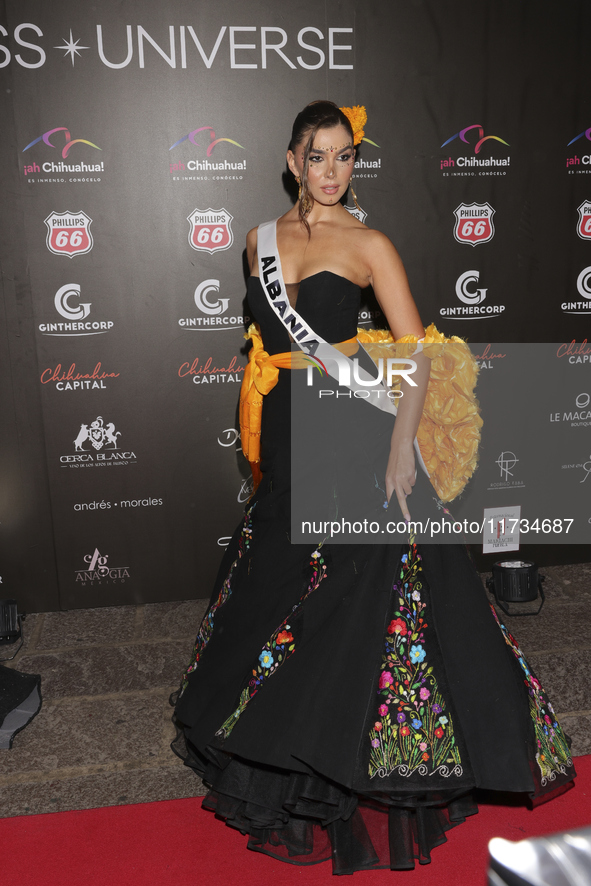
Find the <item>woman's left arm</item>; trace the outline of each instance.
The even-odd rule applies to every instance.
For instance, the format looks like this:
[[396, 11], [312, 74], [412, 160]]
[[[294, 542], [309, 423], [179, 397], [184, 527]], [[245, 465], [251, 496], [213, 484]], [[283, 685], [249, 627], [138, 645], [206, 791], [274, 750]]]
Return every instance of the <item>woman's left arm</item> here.
[[[412, 386], [403, 380], [401, 387], [403, 395], [399, 401], [398, 412], [392, 437], [390, 454], [386, 472], [386, 492], [388, 501], [395, 494], [405, 520], [411, 520], [406, 497], [411, 494], [416, 478], [414, 450], [414, 441], [421, 417], [429, 379], [430, 361], [424, 354], [418, 353], [413, 356], [417, 366], [412, 376], [417, 386]], [[395, 340], [409, 334], [421, 339], [424, 335], [424, 329], [408, 284], [408, 280], [400, 256], [391, 242], [385, 235], [372, 231], [371, 243], [366, 255], [370, 264], [369, 280], [379, 303]]]

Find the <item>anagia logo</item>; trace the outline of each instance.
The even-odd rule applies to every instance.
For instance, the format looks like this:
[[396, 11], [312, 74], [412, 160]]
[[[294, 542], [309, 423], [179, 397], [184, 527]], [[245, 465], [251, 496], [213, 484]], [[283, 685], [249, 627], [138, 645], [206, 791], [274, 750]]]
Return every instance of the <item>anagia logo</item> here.
[[75, 570], [75, 581], [84, 586], [88, 582], [92, 585], [96, 580], [99, 584], [105, 581], [124, 581], [130, 577], [129, 567], [115, 567], [108, 565], [109, 554], [103, 556], [96, 547], [93, 552], [84, 556], [85, 567], [79, 570]]
[[212, 127], [208, 126], [204, 126], [193, 130], [174, 143], [169, 149], [170, 152], [179, 145], [188, 140], [192, 144], [198, 147], [202, 146], [200, 142], [196, 141], [197, 134], [201, 132], [209, 132], [210, 139], [206, 153], [208, 157], [211, 156], [213, 149], [222, 142], [227, 142], [235, 146], [244, 150], [244, 147], [232, 139], [224, 137], [216, 138], [216, 134]]
[[[489, 140], [495, 140], [505, 145], [509, 146], [508, 142], [497, 136], [485, 136], [483, 127], [479, 124], [473, 124], [463, 129], [445, 141], [441, 146], [441, 148], [445, 147], [457, 138], [458, 138], [464, 143], [470, 146], [474, 144], [474, 153], [479, 154], [484, 143]], [[473, 134], [477, 136], [477, 140], [474, 142], [474, 139], [470, 140], [465, 135], [472, 130], [478, 130]]]
[[54, 144], [50, 141], [50, 137], [56, 133], [63, 132], [65, 142], [61, 152], [62, 159], [67, 159], [70, 149], [76, 144], [85, 144], [97, 150], [102, 151], [100, 147], [88, 140], [80, 138], [73, 139], [67, 127], [58, 127], [48, 131], [31, 142], [23, 149], [23, 153], [41, 141], [51, 148], [59, 150], [58, 146]]
[[585, 200], [578, 208], [579, 219], [577, 225], [577, 233], [582, 239], [591, 240], [591, 201], [587, 201]]
[[233, 242], [233, 234], [231, 228], [233, 217], [224, 208], [217, 210], [209, 209], [205, 210], [195, 209], [188, 218], [190, 224], [189, 243], [195, 250], [208, 252], [209, 254], [230, 248]]
[[467, 204], [461, 203], [454, 211], [456, 222], [454, 228], [454, 237], [460, 243], [465, 243], [472, 246], [490, 241], [494, 235], [493, 216], [495, 212], [489, 203], [479, 204], [475, 203]]
[[71, 258], [75, 255], [81, 255], [89, 252], [93, 246], [93, 239], [90, 230], [91, 218], [82, 211], [73, 212], [67, 211], [62, 213], [52, 212], [45, 220], [48, 230], [46, 242], [49, 250], [57, 255], [65, 255]]

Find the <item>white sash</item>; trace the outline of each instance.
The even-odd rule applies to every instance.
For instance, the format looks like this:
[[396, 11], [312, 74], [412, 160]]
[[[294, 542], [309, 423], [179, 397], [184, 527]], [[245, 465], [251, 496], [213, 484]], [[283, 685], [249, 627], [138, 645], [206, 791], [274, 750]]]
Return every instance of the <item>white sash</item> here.
[[[290, 304], [287, 295], [277, 245], [277, 220], [261, 224], [258, 228], [257, 244], [259, 275], [263, 291], [271, 307], [294, 341], [303, 352], [321, 362], [329, 375], [339, 383], [343, 384], [365, 401], [378, 408], [395, 416], [397, 409], [383, 380], [378, 382], [364, 369], [319, 336]], [[425, 473], [429, 475], [415, 437], [415, 448], [419, 462]]]

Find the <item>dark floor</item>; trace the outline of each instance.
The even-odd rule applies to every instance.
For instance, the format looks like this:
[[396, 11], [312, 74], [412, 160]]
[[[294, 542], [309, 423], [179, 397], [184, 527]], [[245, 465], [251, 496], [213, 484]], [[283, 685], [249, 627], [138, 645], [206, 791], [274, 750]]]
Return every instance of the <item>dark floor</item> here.
[[[171, 753], [169, 745], [173, 736], [168, 699], [188, 661], [197, 628], [207, 605], [204, 600], [29, 615], [25, 623], [25, 645], [12, 665], [25, 672], [42, 674], [43, 707], [37, 717], [15, 739], [12, 750], [0, 750], [0, 817], [187, 797], [204, 793], [200, 781]], [[572, 741], [575, 755], [591, 753], [591, 564], [544, 568], [547, 603], [538, 617], [504, 619], [542, 681]]]

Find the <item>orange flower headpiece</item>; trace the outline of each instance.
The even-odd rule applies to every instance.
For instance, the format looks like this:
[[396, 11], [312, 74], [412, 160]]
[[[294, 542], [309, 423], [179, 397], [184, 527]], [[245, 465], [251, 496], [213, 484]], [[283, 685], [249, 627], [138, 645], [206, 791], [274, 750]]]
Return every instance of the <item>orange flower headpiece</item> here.
[[364, 127], [367, 121], [367, 114], [365, 106], [357, 106], [353, 107], [344, 107], [340, 108], [341, 112], [347, 117], [351, 125], [354, 138], [354, 145], [358, 145], [364, 137]]

